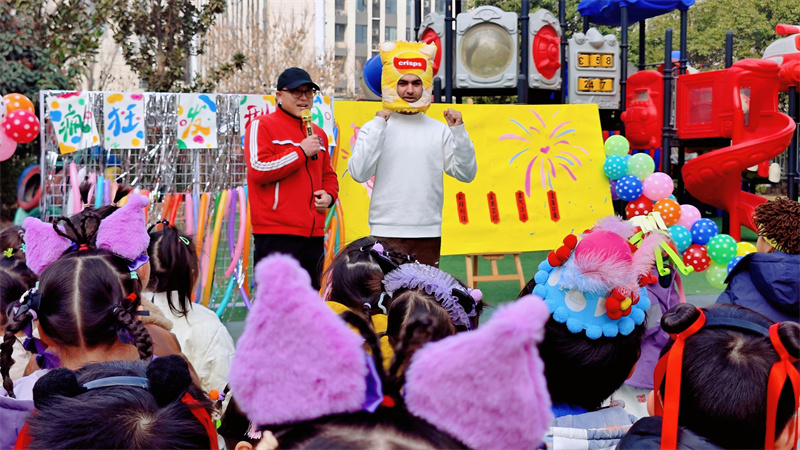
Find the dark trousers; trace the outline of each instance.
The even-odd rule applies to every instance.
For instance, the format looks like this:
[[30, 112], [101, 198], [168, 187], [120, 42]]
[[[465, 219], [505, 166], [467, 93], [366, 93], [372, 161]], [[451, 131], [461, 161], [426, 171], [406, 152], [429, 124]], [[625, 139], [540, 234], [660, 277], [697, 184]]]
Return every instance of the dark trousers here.
[[301, 265], [309, 274], [311, 278], [312, 285], [316, 290], [320, 290], [320, 277], [322, 265], [322, 260], [324, 252], [324, 237], [308, 237], [292, 235], [270, 234], [254, 234], [254, 265], [267, 255], [274, 253], [278, 253], [290, 255], [299, 261]]
[[372, 238], [383, 242], [385, 249], [415, 256], [418, 262], [435, 267], [439, 267], [441, 243], [441, 237], [429, 238], [393, 238], [387, 237], [371, 236]]

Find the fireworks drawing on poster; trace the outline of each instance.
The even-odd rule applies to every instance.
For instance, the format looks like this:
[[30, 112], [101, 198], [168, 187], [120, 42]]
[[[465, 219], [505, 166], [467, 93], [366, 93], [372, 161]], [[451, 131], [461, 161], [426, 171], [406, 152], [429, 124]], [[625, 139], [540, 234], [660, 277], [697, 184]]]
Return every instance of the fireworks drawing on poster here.
[[558, 119], [560, 110], [556, 111], [547, 122], [535, 109], [530, 109], [531, 114], [528, 127], [516, 119], [508, 119], [521, 129], [522, 133], [507, 133], [499, 136], [499, 141], [512, 140], [524, 142], [526, 147], [512, 156], [509, 162], [510, 166], [517, 158], [524, 155], [530, 158], [526, 166], [525, 179], [525, 193], [529, 198], [534, 177], [538, 174], [542, 189], [553, 191], [553, 181], [560, 172], [569, 176], [573, 181], [577, 181], [574, 168], [582, 166], [581, 153], [588, 156], [587, 150], [570, 142], [577, 129], [570, 127], [571, 121]]

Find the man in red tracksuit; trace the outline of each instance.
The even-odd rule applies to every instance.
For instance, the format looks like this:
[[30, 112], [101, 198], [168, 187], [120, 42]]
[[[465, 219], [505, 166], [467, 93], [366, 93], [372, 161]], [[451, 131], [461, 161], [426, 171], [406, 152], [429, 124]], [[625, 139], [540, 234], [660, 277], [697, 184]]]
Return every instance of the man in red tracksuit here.
[[305, 125], [300, 118], [301, 111], [312, 108], [314, 96], [319, 89], [305, 70], [290, 67], [278, 77], [276, 97], [277, 109], [274, 113], [257, 117], [248, 126], [245, 133], [245, 157], [248, 165], [247, 178], [251, 208], [251, 219], [255, 245], [254, 263], [273, 252], [289, 254], [295, 257], [311, 277], [313, 286], [319, 290], [323, 245], [324, 225], [327, 209], [333, 205], [338, 195], [338, 181], [327, 152], [328, 143], [325, 131], [313, 124], [314, 134], [306, 136]]

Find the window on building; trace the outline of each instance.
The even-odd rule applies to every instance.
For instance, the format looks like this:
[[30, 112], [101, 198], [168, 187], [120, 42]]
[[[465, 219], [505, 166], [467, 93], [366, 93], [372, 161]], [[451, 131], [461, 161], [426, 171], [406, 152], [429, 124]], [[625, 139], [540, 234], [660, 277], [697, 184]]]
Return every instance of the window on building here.
[[346, 28], [346, 24], [335, 24], [335, 41], [338, 42], [344, 42], [345, 40]]
[[335, 3], [335, 7], [336, 11], [344, 11], [345, 9], [345, 0], [336, 0]]
[[356, 25], [356, 43], [359, 44], [366, 44], [367, 42], [367, 26], [365, 25]]
[[386, 14], [396, 14], [397, 12], [397, 0], [386, 0], [385, 4], [385, 8]]
[[375, 19], [376, 18], [380, 17], [380, 0], [372, 0], [372, 15]]
[[440, 14], [445, 14], [446, 10], [447, 0], [435, 0], [435, 11]]
[[396, 27], [391, 27], [387, 26], [386, 28], [385, 26], [385, 41], [389, 41], [389, 42], [398, 40], [397, 39], [397, 31]]
[[367, 8], [367, 0], [356, 0], [356, 11], [359, 12], [366, 12]]
[[406, 28], [406, 41], [410, 42], [415, 40], [417, 39], [412, 39], [412, 29], [410, 28]]

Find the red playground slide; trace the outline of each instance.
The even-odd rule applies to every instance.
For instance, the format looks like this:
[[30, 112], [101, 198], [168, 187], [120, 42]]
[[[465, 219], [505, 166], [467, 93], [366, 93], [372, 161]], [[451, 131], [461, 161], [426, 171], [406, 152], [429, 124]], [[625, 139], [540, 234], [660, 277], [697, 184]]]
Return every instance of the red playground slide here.
[[741, 173], [747, 168], [769, 160], [783, 152], [789, 145], [795, 129], [794, 120], [778, 111], [779, 65], [773, 61], [751, 59], [738, 62], [728, 69], [680, 76], [678, 80], [677, 113], [678, 133], [681, 139], [718, 138], [731, 138], [732, 146], [708, 152], [687, 162], [682, 169], [686, 190], [699, 200], [729, 213], [730, 221], [730, 235], [738, 241], [741, 237], [740, 224], [756, 231], [752, 219], [755, 207], [765, 202], [766, 198], [741, 191]]

